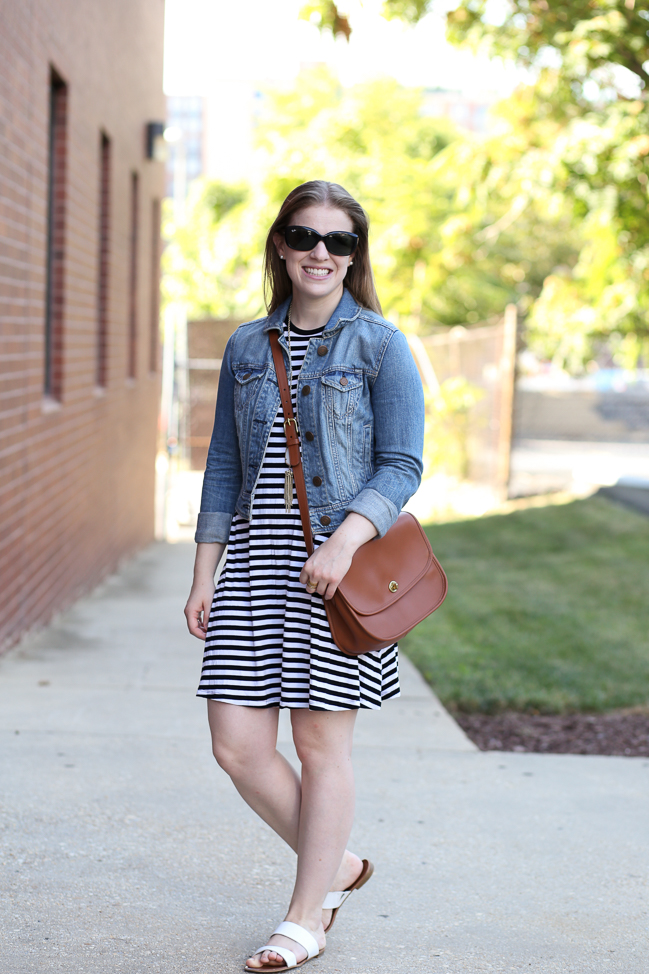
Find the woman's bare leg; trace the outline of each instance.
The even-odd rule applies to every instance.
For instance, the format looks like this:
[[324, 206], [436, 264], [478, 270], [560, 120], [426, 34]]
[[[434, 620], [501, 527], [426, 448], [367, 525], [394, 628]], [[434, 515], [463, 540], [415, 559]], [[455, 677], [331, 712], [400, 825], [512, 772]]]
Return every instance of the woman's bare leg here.
[[[296, 883], [286, 919], [296, 923], [312, 932], [321, 947], [326, 943], [322, 920], [322, 903], [342, 867], [354, 814], [354, 784], [351, 754], [356, 711], [314, 712], [303, 709], [291, 712], [295, 746], [302, 765], [302, 787], [298, 842], [298, 861]], [[248, 960], [250, 968], [285, 964], [281, 955], [267, 951]], [[274, 935], [269, 943], [290, 948], [296, 954], [298, 961], [304, 959], [305, 951], [288, 938]]]
[[[209, 700], [208, 713], [214, 753], [218, 763], [231, 777], [235, 786], [248, 805], [298, 853], [303, 840], [306, 856], [302, 864], [298, 859], [298, 874], [291, 910], [287, 918], [299, 922], [294, 916], [302, 913], [305, 893], [308, 899], [312, 870], [312, 835], [317, 833], [317, 814], [326, 816], [325, 806], [332, 804], [332, 818], [336, 820], [341, 806], [338, 800], [338, 776], [334, 774], [333, 803], [328, 794], [327, 780], [332, 777], [329, 773], [319, 775], [318, 768], [323, 763], [327, 772], [329, 763], [329, 737], [333, 740], [335, 764], [340, 760], [339, 751], [341, 744], [345, 784], [351, 783], [351, 805], [353, 809], [353, 778], [351, 774], [351, 738], [356, 712], [318, 713], [302, 710], [292, 711], [294, 739], [303, 765], [303, 778], [309, 797], [305, 806], [305, 836], [301, 841], [302, 786], [294, 769], [276, 749], [279, 710], [275, 708], [255, 708], [229, 704]], [[325, 889], [344, 889], [356, 879], [362, 867], [360, 859], [345, 849], [338, 862], [333, 879]], [[284, 964], [280, 955], [272, 954], [272, 960], [264, 955], [264, 963]], [[277, 941], [293, 950], [296, 945], [285, 938]], [[321, 914], [325, 926], [329, 922], [330, 910]], [[347, 730], [337, 730], [337, 723], [352, 726]], [[253, 958], [251, 966], [260, 964], [260, 958]], [[320, 808], [319, 793], [325, 798]]]
[[276, 749], [279, 712], [279, 708], [254, 708], [208, 700], [208, 718], [212, 737], [213, 753], [218, 763], [229, 775], [238, 791], [246, 802], [294, 851], [298, 852], [298, 841], [301, 795], [301, 787], [299, 777], [291, 765]]

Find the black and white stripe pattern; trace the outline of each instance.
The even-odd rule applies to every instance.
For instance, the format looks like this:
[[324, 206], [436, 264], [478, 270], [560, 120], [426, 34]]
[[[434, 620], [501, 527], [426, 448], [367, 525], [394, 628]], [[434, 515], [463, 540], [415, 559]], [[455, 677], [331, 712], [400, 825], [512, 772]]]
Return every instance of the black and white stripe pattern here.
[[[198, 696], [245, 706], [303, 708], [314, 710], [379, 709], [383, 700], [399, 695], [398, 660], [397, 646], [352, 658], [341, 653], [333, 643], [321, 596], [308, 594], [298, 578], [307, 556], [295, 489], [292, 510], [286, 514], [284, 496], [285, 452], [286, 447], [281, 406], [273, 425], [255, 493], [250, 522], [235, 514], [230, 532], [226, 562], [218, 582], [210, 615]], [[297, 378], [310, 341], [318, 337], [322, 331], [305, 333], [291, 327], [291, 383], [294, 407]], [[316, 546], [327, 539], [323, 534], [315, 537]]]

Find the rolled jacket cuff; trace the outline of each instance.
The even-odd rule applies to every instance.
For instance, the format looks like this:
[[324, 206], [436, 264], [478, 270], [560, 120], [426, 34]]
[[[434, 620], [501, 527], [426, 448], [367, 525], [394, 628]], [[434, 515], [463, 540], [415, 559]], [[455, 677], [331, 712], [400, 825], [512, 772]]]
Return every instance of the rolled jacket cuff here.
[[222, 543], [227, 544], [229, 539], [230, 528], [232, 520], [232, 515], [222, 512], [202, 512], [198, 514], [197, 525], [194, 540], [198, 543]]
[[354, 512], [362, 515], [372, 522], [377, 529], [378, 537], [383, 537], [396, 521], [399, 511], [392, 501], [372, 488], [366, 487], [357, 496], [346, 508], [346, 513]]

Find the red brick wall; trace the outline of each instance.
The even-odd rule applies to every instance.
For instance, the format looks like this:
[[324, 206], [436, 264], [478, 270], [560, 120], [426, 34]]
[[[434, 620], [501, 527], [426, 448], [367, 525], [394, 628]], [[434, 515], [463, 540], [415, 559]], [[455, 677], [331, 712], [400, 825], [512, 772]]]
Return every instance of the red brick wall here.
[[[153, 536], [154, 462], [160, 374], [151, 370], [155, 308], [154, 201], [163, 195], [163, 165], [145, 159], [144, 124], [165, 118], [162, 86], [163, 0], [0, 0], [0, 421], [0, 645], [9, 645], [26, 629], [46, 621]], [[64, 213], [56, 216], [63, 229], [55, 247], [62, 252], [60, 337], [51, 398], [44, 396], [48, 177], [49, 90], [52, 69], [67, 84]], [[101, 151], [101, 132], [110, 137], [109, 237], [104, 304], [106, 357], [102, 388], [98, 387], [98, 344], [102, 339], [99, 319]], [[129, 305], [132, 173], [138, 173], [137, 291], [134, 310]], [[132, 321], [136, 328], [134, 361], [130, 364], [129, 331]]]

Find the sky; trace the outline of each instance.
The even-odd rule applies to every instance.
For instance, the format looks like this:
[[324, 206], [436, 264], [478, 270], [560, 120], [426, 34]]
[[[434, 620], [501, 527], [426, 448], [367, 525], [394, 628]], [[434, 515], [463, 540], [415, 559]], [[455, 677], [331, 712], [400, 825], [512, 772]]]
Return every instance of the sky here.
[[383, 0], [350, 0], [340, 8], [349, 12], [353, 30], [350, 43], [321, 33], [315, 25], [297, 18], [305, 0], [182, 0], [166, 0], [164, 85], [166, 94], [207, 95], [227, 82], [291, 84], [304, 63], [325, 62], [335, 69], [344, 87], [388, 74], [405, 86], [437, 87], [462, 91], [468, 94], [491, 92], [504, 96], [510, 93], [518, 79], [513, 67], [456, 49], [446, 42], [442, 0], [437, 8], [415, 27], [408, 27], [397, 21], [387, 21], [379, 15]]

